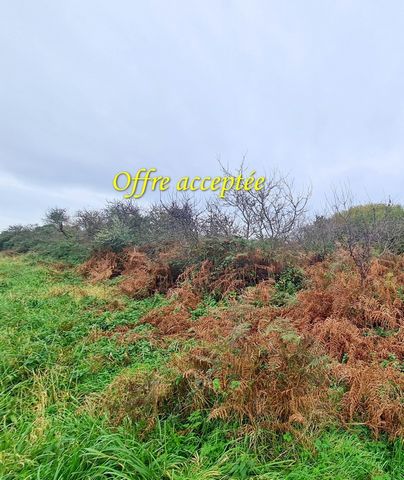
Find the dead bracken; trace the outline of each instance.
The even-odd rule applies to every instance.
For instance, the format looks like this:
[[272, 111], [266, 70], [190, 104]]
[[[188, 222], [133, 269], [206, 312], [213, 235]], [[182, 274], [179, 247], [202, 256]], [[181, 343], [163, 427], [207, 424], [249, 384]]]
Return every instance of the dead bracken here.
[[[305, 279], [294, 301], [279, 305], [279, 284], [283, 282], [282, 271], [289, 271], [287, 265], [280, 260], [269, 260], [258, 250], [249, 257], [237, 256], [220, 271], [208, 260], [189, 266], [174, 282], [169, 262], [162, 262], [162, 254], [155, 261], [139, 251], [126, 250], [117, 261], [107, 253], [104, 260], [105, 270], [111, 276], [115, 265], [121, 265], [122, 289], [137, 299], [157, 292], [167, 292], [167, 304], [150, 310], [137, 324], [110, 332], [113, 338], [126, 344], [144, 338], [134, 332], [139, 324], [152, 326], [146, 337], [155, 344], [168, 346], [173, 341], [189, 344], [167, 363], [167, 374], [157, 371], [143, 375], [116, 377], [107, 396], [106, 405], [114, 419], [145, 415], [145, 408], [154, 419], [169, 412], [188, 413], [202, 409], [208, 411], [211, 419], [236, 420], [244, 428], [268, 428], [274, 431], [294, 431], [298, 436], [323, 423], [340, 421], [344, 424], [366, 424], [376, 436], [383, 432], [394, 438], [403, 435], [404, 416], [403, 407], [404, 378], [399, 366], [404, 357], [403, 329], [404, 301], [400, 288], [404, 283], [404, 262], [401, 256], [390, 255], [373, 259], [365, 284], [348, 254], [341, 250], [323, 261], [312, 262], [308, 257], [298, 260]], [[195, 316], [206, 295], [214, 295], [217, 303]], [[91, 273], [93, 267], [97, 278], [101, 261], [98, 257], [86, 265], [87, 276], [94, 277]], [[110, 391], [120, 392], [111, 400]], [[335, 401], [334, 388], [338, 395]]]

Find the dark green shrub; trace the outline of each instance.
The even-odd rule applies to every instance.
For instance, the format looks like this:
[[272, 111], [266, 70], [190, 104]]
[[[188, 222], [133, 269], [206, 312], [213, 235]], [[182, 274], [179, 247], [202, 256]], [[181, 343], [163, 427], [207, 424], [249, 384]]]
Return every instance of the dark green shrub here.
[[96, 250], [109, 251], [117, 252], [121, 251], [126, 247], [135, 243], [135, 239], [133, 233], [129, 227], [116, 218], [110, 225], [106, 226], [99, 231], [95, 236], [93, 245]]
[[282, 306], [286, 305], [290, 303], [294, 300], [296, 293], [304, 287], [305, 283], [305, 279], [303, 271], [301, 269], [291, 266], [289, 266], [280, 274], [275, 284], [275, 289], [276, 291], [272, 299], [271, 303], [277, 306]]

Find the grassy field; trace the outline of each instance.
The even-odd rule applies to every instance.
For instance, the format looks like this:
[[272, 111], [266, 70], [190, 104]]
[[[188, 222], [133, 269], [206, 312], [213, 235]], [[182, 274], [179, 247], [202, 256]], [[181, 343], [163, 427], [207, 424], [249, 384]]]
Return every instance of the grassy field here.
[[[242, 437], [233, 423], [208, 419], [203, 411], [195, 412], [186, 418], [170, 415], [163, 416], [151, 429], [144, 428], [148, 421], [112, 423], [98, 400], [116, 377], [127, 372], [164, 368], [171, 356], [187, 346], [173, 340], [166, 349], [158, 347], [141, 333], [151, 326], [136, 323], [142, 315], [167, 300], [157, 295], [141, 301], [135, 301], [119, 293], [113, 281], [91, 284], [84, 280], [72, 269], [44, 264], [30, 257], [2, 256], [0, 260], [0, 476], [1, 480], [20, 479], [172, 479], [244, 479], [327, 480], [399, 480], [404, 463], [402, 447], [399, 441], [389, 442], [382, 435], [377, 441], [363, 428], [344, 430], [334, 425], [315, 433], [304, 443], [295, 441], [292, 434], [268, 436], [268, 440], [256, 447], [248, 436]], [[107, 334], [118, 326], [133, 325], [132, 332], [140, 337], [129, 345], [120, 343]]]

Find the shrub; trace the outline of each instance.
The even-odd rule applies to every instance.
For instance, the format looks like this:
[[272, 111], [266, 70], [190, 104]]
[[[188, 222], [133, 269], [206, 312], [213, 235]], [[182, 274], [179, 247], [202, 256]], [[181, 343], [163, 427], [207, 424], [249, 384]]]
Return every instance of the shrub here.
[[111, 224], [104, 227], [94, 236], [94, 246], [95, 250], [118, 252], [122, 251], [126, 247], [134, 243], [134, 238], [131, 229], [126, 225], [116, 218], [111, 223]]
[[289, 266], [278, 275], [278, 278], [275, 284], [275, 291], [272, 297], [272, 304], [280, 307], [286, 305], [290, 303], [294, 300], [296, 293], [304, 287], [304, 282], [305, 280], [303, 271], [301, 269], [291, 266]]

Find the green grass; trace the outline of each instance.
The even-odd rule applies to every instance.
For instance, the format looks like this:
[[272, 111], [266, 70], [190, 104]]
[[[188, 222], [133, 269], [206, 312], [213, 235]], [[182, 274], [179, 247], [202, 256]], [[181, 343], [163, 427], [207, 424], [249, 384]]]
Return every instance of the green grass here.
[[[140, 424], [111, 425], [103, 410], [86, 408], [92, 398], [105, 389], [117, 375], [128, 369], [163, 368], [176, 346], [164, 350], [156, 348], [145, 337], [130, 345], [119, 344], [114, 338], [93, 334], [109, 331], [119, 325], [134, 324], [148, 310], [165, 302], [161, 296], [155, 296], [143, 301], [134, 301], [120, 295], [112, 283], [89, 285], [71, 269], [60, 270], [26, 257], [2, 257], [0, 261], [0, 476], [1, 480], [22, 479], [59, 480], [92, 479], [216, 479], [357, 480], [400, 480], [403, 461], [402, 445], [398, 442], [390, 443], [383, 439], [375, 442], [364, 429], [348, 432], [336, 428], [318, 433], [308, 445], [301, 446], [289, 434], [277, 439], [269, 433], [259, 448], [252, 449], [250, 439], [237, 436], [232, 425], [207, 420], [203, 412], [196, 412], [186, 419], [168, 417], [160, 420], [152, 431], [145, 434]], [[198, 316], [212, 302], [206, 301], [194, 315]], [[148, 328], [140, 325], [134, 329], [141, 332]]]

